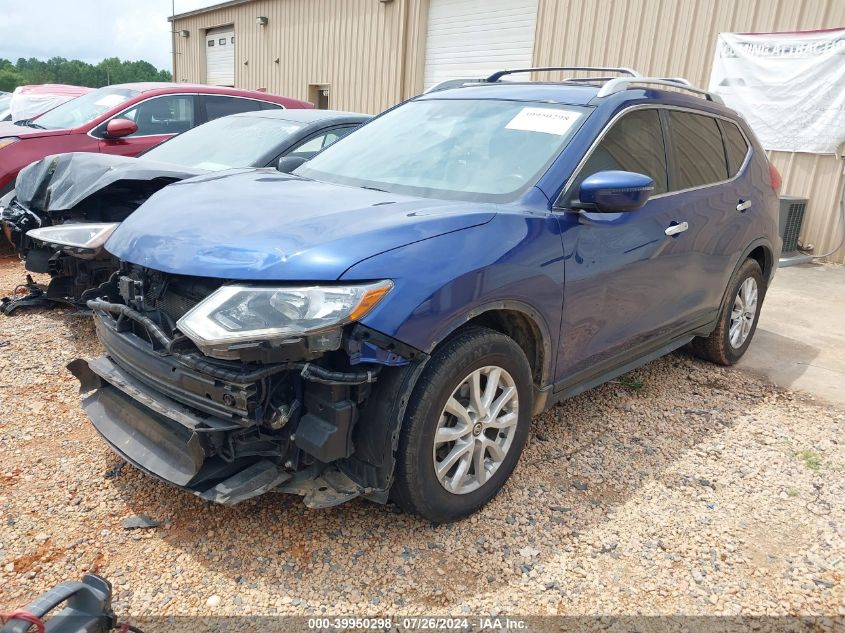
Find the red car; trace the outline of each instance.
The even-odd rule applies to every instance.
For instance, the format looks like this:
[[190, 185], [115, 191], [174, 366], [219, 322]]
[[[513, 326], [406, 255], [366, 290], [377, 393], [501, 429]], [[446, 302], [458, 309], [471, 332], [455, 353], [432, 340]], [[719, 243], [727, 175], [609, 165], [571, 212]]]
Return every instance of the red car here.
[[173, 136], [212, 119], [239, 112], [285, 108], [313, 108], [310, 103], [260, 92], [193, 84], [148, 82], [114, 85], [102, 88], [67, 102], [36, 118], [15, 123], [7, 122], [0, 123], [0, 196], [10, 191], [21, 168], [48, 155], [67, 152], [97, 152], [134, 156]]

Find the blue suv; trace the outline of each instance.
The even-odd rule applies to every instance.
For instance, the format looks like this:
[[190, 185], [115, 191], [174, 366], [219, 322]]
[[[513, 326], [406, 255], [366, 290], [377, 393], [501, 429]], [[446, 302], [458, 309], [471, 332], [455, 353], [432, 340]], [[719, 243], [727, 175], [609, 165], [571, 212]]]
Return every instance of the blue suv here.
[[106, 245], [121, 266], [90, 303], [105, 356], [69, 365], [82, 384], [84, 410], [106, 442], [130, 464], [208, 500], [230, 505], [274, 489], [303, 495], [309, 507], [327, 507], [358, 496], [396, 503], [437, 523], [465, 517], [490, 501], [511, 474], [527, 439], [531, 417], [565, 399], [685, 345], [703, 358], [729, 366], [748, 349], [781, 250], [777, 227], [778, 176], [745, 121], [717, 99], [681, 80], [642, 77], [624, 69], [596, 69], [603, 76], [554, 82], [501, 81], [510, 71], [430, 92], [389, 110], [289, 174], [266, 169], [214, 173], [173, 184], [155, 194], [113, 232]]

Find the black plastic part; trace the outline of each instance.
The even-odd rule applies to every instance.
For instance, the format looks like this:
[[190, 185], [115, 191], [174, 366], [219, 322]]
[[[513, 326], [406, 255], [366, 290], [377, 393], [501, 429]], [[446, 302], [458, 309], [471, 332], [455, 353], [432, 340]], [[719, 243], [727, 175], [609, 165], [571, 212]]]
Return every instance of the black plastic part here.
[[297, 446], [323, 463], [328, 463], [348, 457], [353, 451], [351, 436], [357, 410], [353, 402], [347, 398], [348, 388], [334, 385], [317, 386], [313, 384], [305, 393], [305, 407], [308, 412], [302, 417], [296, 430], [295, 441]]
[[[255, 429], [242, 429], [237, 425], [226, 425], [224, 420], [198, 416], [175, 402], [147, 389], [118, 368], [105, 357], [92, 361], [76, 360], [68, 366], [79, 379], [84, 389], [95, 389], [83, 402], [83, 408], [96, 429], [107, 443], [120, 457], [141, 470], [180, 488], [188, 490], [205, 499], [226, 505], [232, 505], [261, 494], [290, 479], [291, 475], [279, 468], [275, 461], [255, 458], [265, 456], [280, 460], [285, 453], [288, 443], [262, 434]], [[214, 444], [232, 447], [228, 460], [215, 453]]]
[[0, 301], [0, 310], [4, 314], [8, 316], [18, 309], [30, 307], [34, 308], [49, 307], [53, 307], [53, 302], [47, 298], [41, 286], [33, 282], [31, 276], [27, 274], [27, 282], [25, 285], [28, 291], [26, 295], [15, 297], [17, 298], [3, 297]]
[[[92, 574], [86, 574], [82, 581], [69, 581], [61, 583], [36, 599], [22, 609], [42, 619], [61, 604], [66, 603], [66, 607], [51, 617], [46, 628], [49, 633], [105, 633], [115, 627], [115, 617], [111, 607], [112, 589], [111, 584], [102, 577]], [[21, 620], [12, 620], [0, 629], [0, 633], [24, 633], [32, 627], [31, 623]]]
[[319, 357], [323, 352], [309, 349], [307, 338], [300, 338], [288, 342], [273, 344], [266, 342], [252, 342], [231, 345], [229, 349], [237, 352], [240, 360], [245, 363], [257, 363], [264, 364], [281, 363], [297, 361], [308, 361]]
[[[233, 421], [236, 415], [244, 425], [251, 424], [250, 413], [256, 402], [256, 392], [253, 385], [241, 385], [225, 382], [185, 366], [173, 357], [153, 353], [148, 343], [133, 334], [116, 332], [114, 321], [95, 315], [94, 319], [98, 337], [108, 355], [118, 367], [121, 372], [151, 387], [150, 396], [154, 399], [172, 399], [190, 406], [201, 412], [220, 418]], [[234, 405], [228, 405], [226, 395], [234, 399]], [[99, 359], [90, 362], [98, 363]]]
[[198, 494], [202, 499], [225, 505], [232, 505], [265, 493], [290, 479], [291, 475], [281, 470], [272, 462], [265, 459], [257, 462], [207, 490]]
[[198, 434], [177, 424], [170, 423], [164, 416], [151, 410], [143, 411], [124, 394], [112, 386], [99, 388], [83, 400], [83, 408], [97, 431], [120, 455], [145, 470], [179, 486], [187, 486], [200, 471], [206, 456]]
[[50, 249], [38, 248], [28, 250], [25, 259], [25, 269], [31, 272], [43, 274], [49, 273], [50, 267], [49, 262], [54, 252]]
[[346, 337], [346, 342], [348, 347], [349, 341], [366, 341], [371, 342], [381, 348], [392, 352], [408, 360], [413, 361], [420, 356], [425, 356], [425, 353], [415, 348], [373, 329], [360, 324], [354, 324]]
[[395, 452], [406, 408], [417, 379], [428, 361], [429, 355], [419, 353], [415, 361], [405, 366], [385, 369], [380, 375], [379, 381], [372, 387], [372, 392], [361, 408], [353, 432], [352, 440], [356, 452], [348, 458], [338, 463], [338, 467], [354, 481], [368, 490], [367, 497], [375, 501], [384, 502], [391, 484], [395, 463]]
[[48, 261], [48, 272], [51, 278], [46, 291], [47, 298], [54, 301], [68, 304], [85, 309], [85, 297], [88, 292], [100, 288], [118, 268], [118, 262], [109, 256], [105, 258], [80, 258], [57, 250]]
[[515, 74], [543, 72], [570, 71], [600, 71], [605, 72], [609, 71], [627, 75], [632, 77], [635, 75], [629, 70], [620, 68], [608, 67], [531, 67], [527, 68], [511, 69], [498, 71], [487, 77], [484, 81], [488, 83], [495, 83], [505, 76]]
[[173, 342], [171, 338], [166, 335], [154, 321], [126, 305], [113, 303], [100, 300], [90, 300], [86, 302], [87, 307], [93, 311], [100, 311], [120, 317], [128, 318], [142, 326], [155, 341], [164, 348], [169, 351]]

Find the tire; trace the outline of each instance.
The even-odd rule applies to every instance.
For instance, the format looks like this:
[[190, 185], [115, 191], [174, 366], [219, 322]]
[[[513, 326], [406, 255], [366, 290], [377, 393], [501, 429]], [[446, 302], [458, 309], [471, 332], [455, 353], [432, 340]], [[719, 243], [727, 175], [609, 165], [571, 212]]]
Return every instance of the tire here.
[[[743, 355], [748, 348], [755, 333], [765, 293], [761, 269], [757, 261], [747, 258], [731, 278], [726, 294], [726, 299], [719, 315], [716, 327], [708, 337], [696, 337], [692, 343], [692, 351], [699, 357], [717, 364], [728, 366], [735, 364]], [[750, 286], [757, 290], [752, 316], [743, 296], [747, 298]], [[738, 337], [736, 326], [741, 319]]]
[[[521, 348], [509, 337], [489, 329], [471, 326], [457, 333], [436, 351], [415, 386], [404, 418], [397, 452], [396, 475], [391, 491], [392, 499], [406, 511], [418, 514], [435, 523], [455, 521], [471, 514], [481, 508], [495, 496], [515, 468], [527, 438], [531, 419], [533, 388], [530, 366]], [[492, 403], [486, 389], [494, 384]], [[495, 426], [486, 426], [492, 415]], [[478, 387], [475, 399], [472, 394], [475, 383]], [[487, 411], [486, 415], [479, 416], [478, 411]], [[435, 469], [442, 468], [440, 478]], [[494, 411], [499, 402], [499, 412]]]

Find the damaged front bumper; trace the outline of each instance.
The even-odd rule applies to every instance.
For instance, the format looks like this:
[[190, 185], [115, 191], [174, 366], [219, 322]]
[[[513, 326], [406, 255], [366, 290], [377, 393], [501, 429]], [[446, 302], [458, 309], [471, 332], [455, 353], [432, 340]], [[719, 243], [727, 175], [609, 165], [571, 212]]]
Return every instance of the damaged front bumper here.
[[220, 457], [214, 448], [228, 434], [239, 429], [219, 418], [202, 417], [177, 402], [151, 390], [122, 370], [105, 356], [89, 361], [76, 359], [68, 367], [80, 381], [82, 391], [90, 393], [82, 400], [82, 406], [95, 428], [113, 451], [126, 461], [150, 475], [193, 493], [206, 500], [230, 506], [274, 489], [304, 495], [308, 507], [327, 507], [359, 496], [364, 490], [339, 472], [323, 472], [317, 475], [313, 470], [298, 474], [288, 472], [273, 460], [259, 458], [228, 461]]
[[180, 355], [156, 350], [150, 342], [126, 329], [120, 320], [95, 311], [96, 330], [108, 355], [91, 360], [77, 359], [67, 366], [79, 380], [83, 408], [99, 434], [121, 458], [147, 473], [209, 501], [232, 505], [272, 490], [302, 495], [308, 507], [329, 507], [361, 495], [379, 501], [386, 500], [390, 477], [370, 475], [385, 466], [355, 459], [369, 453], [355, 456], [354, 429], [370, 385], [346, 385], [305, 382], [308, 368], [274, 375], [284, 383], [279, 389], [291, 395], [272, 413], [268, 411], [267, 378], [246, 379], [247, 374], [232, 373], [231, 379], [216, 377], [186, 363]]

